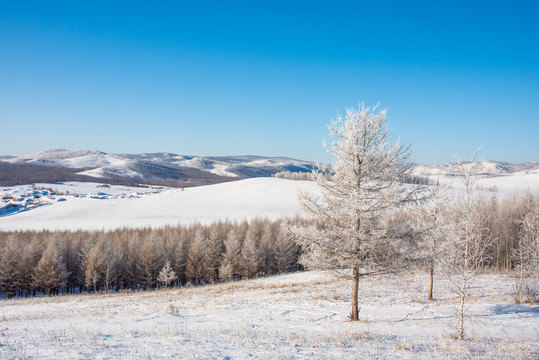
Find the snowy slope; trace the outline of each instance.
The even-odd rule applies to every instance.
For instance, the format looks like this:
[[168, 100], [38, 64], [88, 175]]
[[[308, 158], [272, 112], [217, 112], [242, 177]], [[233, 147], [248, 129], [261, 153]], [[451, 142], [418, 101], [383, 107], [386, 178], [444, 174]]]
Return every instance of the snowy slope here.
[[54, 166], [62, 166], [79, 169], [84, 169], [78, 174], [101, 178], [107, 178], [125, 176], [136, 178], [156, 177], [161, 178], [175, 178], [176, 173], [183, 168], [195, 169], [208, 172], [223, 177], [238, 177], [245, 178], [267, 176], [283, 171], [311, 171], [314, 163], [281, 157], [241, 156], [206, 157], [178, 155], [171, 153], [116, 154], [108, 154], [103, 152], [87, 150], [75, 151], [60, 149], [55, 149], [13, 158], [7, 157], [3, 160], [12, 163], [25, 163]]
[[[302, 189], [315, 193], [319, 190], [314, 182], [289, 180], [276, 178], [254, 178], [219, 184], [184, 189], [155, 187], [145, 188], [133, 188], [118, 186], [105, 186], [94, 183], [68, 183], [60, 185], [40, 184], [40, 188], [52, 188], [57, 194], [53, 194], [48, 190], [34, 189], [28, 186], [0, 188], [1, 204], [5, 210], [0, 211], [0, 230], [40, 229], [111, 229], [126, 226], [135, 227], [186, 224], [194, 222], [209, 223], [222, 219], [239, 220], [252, 218], [256, 216], [267, 216], [271, 218], [294, 216], [298, 213], [297, 190]], [[506, 197], [517, 191], [521, 193], [529, 190], [539, 195], [539, 174], [517, 174], [504, 176], [480, 178], [477, 182], [478, 189], [487, 196]], [[442, 180], [457, 189], [462, 187], [459, 178], [447, 176]]]
[[[485, 193], [490, 193], [499, 197], [505, 197], [517, 192], [522, 193], [528, 191], [535, 193], [539, 193], [539, 162], [517, 163], [512, 163], [488, 161], [484, 161], [475, 163], [476, 183], [477, 189]], [[460, 171], [456, 163], [449, 163], [438, 165], [417, 165], [413, 170], [413, 174], [417, 176], [427, 178], [434, 184], [438, 179], [442, 183], [446, 184], [456, 189], [462, 188], [462, 181], [459, 177]]]
[[458, 304], [458, 298], [449, 290], [450, 282], [437, 276], [435, 287], [435, 301], [426, 302], [427, 274], [407, 272], [402, 274], [364, 277], [359, 284], [361, 321], [349, 322], [351, 283], [348, 277], [328, 272], [306, 272], [253, 280], [168, 290], [112, 294], [81, 295], [5, 300], [1, 304], [0, 358], [73, 359], [401, 359], [539, 359], [539, 310], [536, 305], [515, 305], [511, 295], [514, 279], [505, 274], [479, 274], [470, 291], [468, 316], [465, 323], [470, 340], [453, 340], [455, 322], [453, 312]]
[[208, 223], [222, 219], [236, 220], [249, 219], [257, 216], [268, 217], [273, 219], [285, 216], [295, 216], [299, 210], [297, 199], [298, 188], [317, 192], [315, 183], [272, 178], [255, 178], [213, 185], [184, 189], [171, 189], [155, 194], [139, 197], [100, 198], [86, 197], [73, 197], [61, 202], [56, 202], [27, 211], [8, 216], [0, 217], [0, 230], [36, 229], [112, 229], [125, 226], [134, 227], [174, 225], [179, 223], [186, 224], [195, 222]]

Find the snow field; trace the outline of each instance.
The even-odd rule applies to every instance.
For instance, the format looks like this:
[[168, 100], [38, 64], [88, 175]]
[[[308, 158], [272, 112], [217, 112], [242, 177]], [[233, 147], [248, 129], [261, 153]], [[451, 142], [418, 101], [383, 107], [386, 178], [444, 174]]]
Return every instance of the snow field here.
[[[219, 184], [182, 189], [175, 189], [158, 187], [142, 188], [131, 188], [123, 186], [111, 186], [107, 188], [95, 183], [36, 184], [40, 187], [51, 188], [60, 193], [78, 194], [78, 196], [54, 196], [41, 194], [38, 205], [34, 199], [30, 202], [23, 202], [35, 195], [28, 186], [0, 188], [4, 205], [12, 202], [11, 198], [18, 198], [19, 209], [7, 209], [3, 214], [13, 214], [8, 216], [0, 216], [0, 230], [75, 230], [79, 229], [96, 230], [102, 229], [109, 230], [124, 227], [157, 227], [198, 222], [206, 224], [226, 219], [233, 221], [249, 220], [257, 216], [275, 219], [282, 217], [292, 217], [301, 212], [297, 199], [297, 191], [301, 189], [315, 194], [319, 191], [316, 184], [310, 181], [298, 181], [276, 178], [254, 178]], [[476, 182], [482, 194], [489, 197], [495, 195], [501, 198], [512, 195], [516, 191], [523, 193], [529, 190], [533, 193], [539, 193], [539, 174], [519, 174], [498, 177], [480, 178]], [[458, 178], [444, 177], [442, 181], [457, 189], [462, 187]]]
[[467, 328], [470, 339], [458, 342], [452, 338], [454, 319], [452, 315], [458, 299], [448, 289], [448, 280], [438, 280], [435, 284], [435, 302], [425, 302], [428, 281], [427, 274], [387, 275], [362, 278], [360, 282], [360, 322], [349, 322], [351, 283], [347, 275], [324, 272], [306, 272], [255, 280], [151, 292], [68, 296], [5, 300], [0, 309], [0, 358], [29, 358], [52, 359], [72, 358], [185, 359], [288, 359], [425, 358], [533, 359], [539, 357], [539, 307], [529, 305], [515, 305], [511, 295], [513, 279], [507, 275], [491, 274], [478, 275], [472, 290]]
[[147, 195], [158, 193], [168, 189], [166, 188], [157, 186], [141, 187], [131, 187], [115, 185], [106, 185], [98, 183], [82, 182], [66, 182], [59, 184], [52, 184], [38, 183], [33, 185], [21, 185], [9, 187], [0, 187], [0, 216], [11, 215], [54, 204], [60, 202], [72, 200], [76, 198], [95, 199], [99, 199], [103, 200], [108, 199], [137, 198]]
[[109, 230], [127, 226], [137, 228], [149, 226], [160, 227], [167, 225], [188, 224], [196, 222], [207, 224], [221, 220], [240, 221], [258, 216], [273, 219], [297, 215], [300, 210], [297, 198], [298, 188], [316, 192], [316, 184], [312, 182], [270, 178], [255, 178], [213, 185], [182, 189], [169, 189], [156, 194], [134, 198], [127, 196], [105, 196], [102, 200], [90, 197], [80, 198], [71, 198], [67, 201], [53, 203], [49, 206], [35, 208], [15, 215], [0, 217], [0, 230], [53, 230], [102, 229]]

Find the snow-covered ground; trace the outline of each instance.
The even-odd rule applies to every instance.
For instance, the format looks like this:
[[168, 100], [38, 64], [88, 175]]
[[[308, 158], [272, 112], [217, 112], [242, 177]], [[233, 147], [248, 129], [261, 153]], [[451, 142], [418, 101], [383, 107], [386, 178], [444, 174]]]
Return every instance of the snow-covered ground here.
[[156, 186], [140, 187], [132, 187], [86, 182], [65, 182], [60, 184], [49, 184], [39, 183], [32, 185], [21, 185], [9, 187], [0, 187], [0, 216], [12, 215], [30, 210], [39, 207], [46, 206], [75, 199], [108, 199], [139, 198], [146, 195], [160, 193], [168, 188]]
[[[482, 176], [477, 178], [475, 184], [477, 190], [484, 195], [489, 196], [495, 196], [498, 198], [504, 198], [516, 193], [522, 195], [526, 192], [529, 191], [534, 194], [539, 194], [539, 173], [518, 173], [504, 176]], [[461, 178], [453, 176], [442, 176], [438, 177], [432, 176], [430, 178], [431, 182], [436, 182], [436, 179], [440, 179], [440, 182], [456, 189], [462, 189], [463, 187]]]
[[[236, 220], [250, 219], [258, 216], [274, 219], [282, 217], [292, 217], [301, 212], [297, 199], [297, 192], [301, 189], [314, 193], [318, 191], [316, 183], [307, 181], [298, 181], [276, 178], [254, 178], [231, 182], [185, 189], [155, 187], [139, 188], [103, 185], [92, 183], [37, 184], [35, 189], [29, 186], [18, 186], [0, 189], [0, 230], [46, 229], [55, 230], [98, 229], [112, 229], [126, 226], [135, 227], [174, 225], [198, 222], [206, 224], [225, 219]], [[539, 173], [518, 173], [504, 176], [492, 176], [480, 177], [477, 181], [477, 186], [485, 196], [507, 197], [517, 191], [522, 193], [528, 190], [539, 195]], [[441, 181], [457, 189], [462, 186], [459, 178], [445, 175], [440, 177]]]
[[[297, 196], [298, 188], [316, 192], [316, 185], [312, 182], [270, 178], [254, 178], [244, 180], [200, 187], [181, 189], [161, 189], [151, 188], [145, 189], [150, 192], [161, 192], [145, 196], [134, 193], [136, 188], [117, 187], [126, 189], [126, 192], [107, 193], [107, 190], [117, 188], [94, 188], [100, 190], [95, 194], [84, 191], [84, 185], [82, 191], [87, 196], [62, 196], [66, 201], [50, 201], [47, 206], [36, 207], [29, 211], [23, 211], [12, 215], [0, 217], [0, 230], [45, 229], [53, 230], [100, 229], [113, 229], [126, 226], [131, 227], [159, 226], [198, 223], [208, 224], [222, 219], [235, 220], [251, 219], [257, 216], [275, 219], [287, 216], [294, 216], [300, 211]], [[68, 191], [70, 184], [66, 184], [56, 188]], [[76, 193], [75, 186], [68, 192]]]
[[361, 306], [359, 322], [349, 322], [351, 283], [345, 276], [326, 272], [306, 272], [249, 281], [150, 292], [67, 296], [3, 300], [0, 309], [0, 358], [79, 359], [171, 359], [388, 359], [393, 358], [416, 359], [512, 359], [539, 359], [539, 307], [525, 304], [517, 306], [510, 295], [514, 279], [507, 275], [482, 274], [474, 282], [466, 328], [469, 338], [462, 341], [452, 339], [454, 321], [452, 314], [458, 298], [448, 290], [448, 280], [435, 281], [435, 301], [426, 302], [427, 275], [423, 274], [388, 275], [363, 278], [360, 283]]
[[[476, 179], [477, 189], [485, 193], [490, 193], [500, 198], [509, 196], [516, 192], [522, 193], [528, 191], [535, 193], [539, 193], [539, 162], [517, 163], [513, 163], [485, 161], [475, 163], [475, 171], [478, 175]], [[460, 172], [456, 163], [446, 163], [448, 164], [430, 165], [418, 165], [413, 168], [413, 174], [417, 176], [428, 178], [434, 184], [437, 180], [454, 188], [462, 188], [462, 182], [459, 176]]]

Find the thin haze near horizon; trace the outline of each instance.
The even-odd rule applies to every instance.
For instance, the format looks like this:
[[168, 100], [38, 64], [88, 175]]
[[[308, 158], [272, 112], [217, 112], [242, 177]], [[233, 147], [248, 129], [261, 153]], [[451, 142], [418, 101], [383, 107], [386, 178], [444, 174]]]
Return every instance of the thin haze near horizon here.
[[439, 1], [319, 2], [307, 1], [287, 2], [281, 1], [105, 2], [105, 1], [3, 2], [0, 18], [0, 154], [21, 155], [54, 148], [93, 149], [113, 153], [169, 152], [198, 155], [245, 155], [282, 156], [325, 162], [333, 159], [322, 148], [322, 139], [328, 136], [327, 126], [332, 118], [361, 102], [388, 108], [388, 123], [395, 137], [412, 144], [414, 162], [437, 163], [452, 161], [455, 153], [466, 159], [482, 144], [481, 158], [510, 162], [539, 161], [539, 45], [538, 3], [534, 1]]

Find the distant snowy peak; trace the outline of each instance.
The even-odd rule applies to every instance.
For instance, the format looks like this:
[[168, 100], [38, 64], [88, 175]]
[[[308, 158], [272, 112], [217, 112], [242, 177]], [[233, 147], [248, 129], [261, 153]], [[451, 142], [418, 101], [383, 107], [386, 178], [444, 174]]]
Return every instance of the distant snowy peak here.
[[106, 154], [98, 151], [89, 150], [75, 151], [63, 149], [53, 149], [31, 154], [18, 157], [14, 159], [15, 161], [38, 162], [55, 162], [63, 160], [83, 157], [91, 155], [95, 156], [104, 155]]

